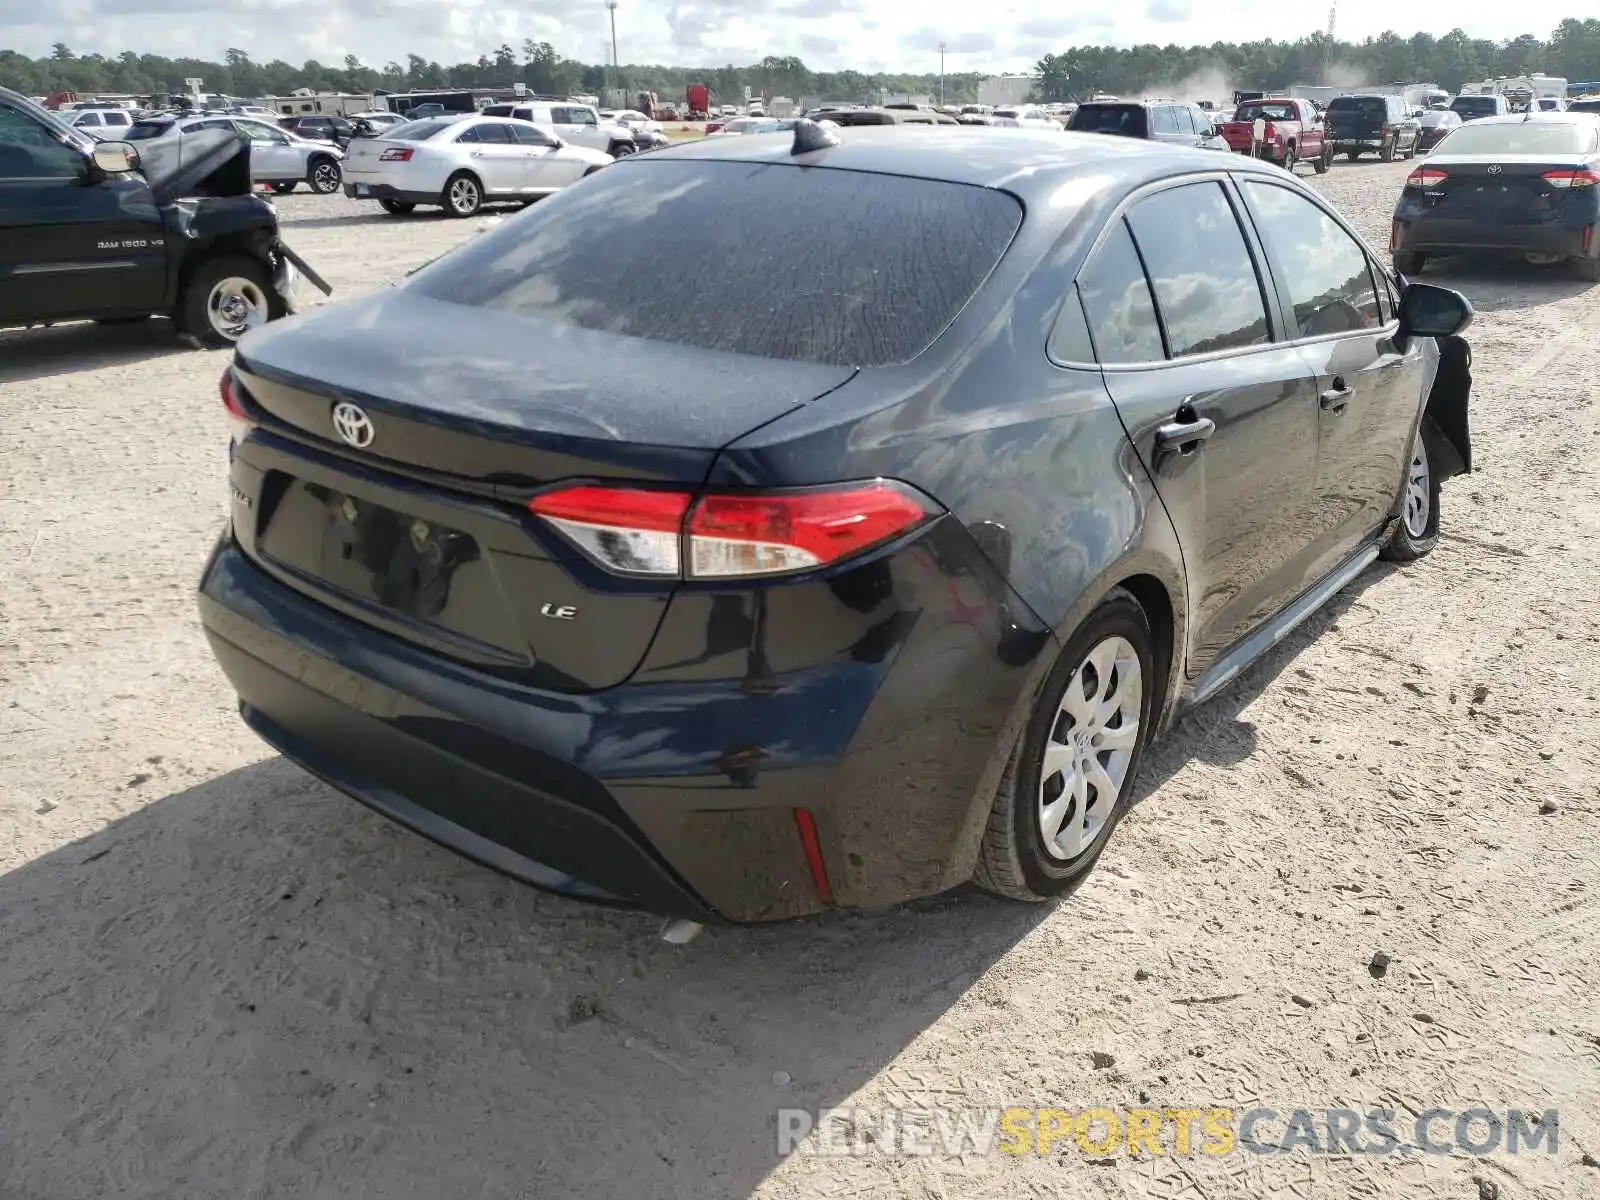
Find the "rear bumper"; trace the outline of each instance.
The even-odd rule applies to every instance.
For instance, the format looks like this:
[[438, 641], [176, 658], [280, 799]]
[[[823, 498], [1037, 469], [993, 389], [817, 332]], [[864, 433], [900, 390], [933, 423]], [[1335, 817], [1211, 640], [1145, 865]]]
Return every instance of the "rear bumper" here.
[[404, 189], [391, 184], [365, 181], [351, 181], [347, 179], [344, 183], [343, 190], [346, 197], [357, 199], [385, 200], [417, 204], [441, 204], [441, 193], [437, 191], [425, 191]]
[[[790, 634], [756, 627], [754, 653], [731, 650], [732, 679], [713, 663], [646, 663], [641, 673], [660, 680], [580, 694], [549, 693], [486, 675], [345, 617], [274, 578], [224, 535], [202, 574], [198, 607], [214, 654], [238, 695], [242, 717], [266, 741], [324, 781], [425, 836], [531, 885], [588, 900], [624, 903], [695, 920], [761, 921], [803, 915], [829, 907], [883, 904], [946, 890], [969, 877], [1021, 694], [1050, 636], [1031, 620], [1015, 621], [1007, 589], [990, 577], [958, 596], [952, 567], [986, 567], [960, 524], [947, 520], [871, 568], [879, 588], [859, 595], [833, 581], [847, 608], [885, 598], [888, 616], [854, 645], [812, 667], [774, 674], [765, 657], [788, 658]], [[797, 825], [797, 808], [813, 815], [831, 898], [816, 883]], [[684, 620], [701, 630], [721, 609], [710, 595], [706, 606], [685, 605]], [[796, 637], [813, 641], [829, 623], [824, 612]], [[671, 617], [657, 644], [674, 640]]]
[[1397, 251], [1442, 254], [1452, 252], [1530, 252], [1556, 254], [1576, 258], [1585, 256], [1584, 228], [1552, 223], [1521, 225], [1459, 219], [1422, 217], [1409, 219], [1397, 216], [1398, 228], [1395, 247]]
[[1332, 147], [1337, 152], [1346, 152], [1352, 150], [1380, 150], [1384, 144], [1385, 138], [1381, 136], [1373, 137], [1327, 137], [1325, 144]]

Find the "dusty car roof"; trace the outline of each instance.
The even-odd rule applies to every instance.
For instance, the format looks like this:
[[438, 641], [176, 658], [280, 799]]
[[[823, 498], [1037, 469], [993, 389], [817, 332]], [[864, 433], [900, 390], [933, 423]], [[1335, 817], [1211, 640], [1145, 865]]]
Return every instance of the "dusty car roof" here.
[[644, 169], [654, 161], [693, 160], [782, 163], [900, 175], [1004, 189], [1025, 199], [1047, 196], [1070, 177], [1090, 174], [1124, 186], [1183, 172], [1225, 169], [1282, 176], [1281, 169], [1260, 161], [1216, 151], [1175, 147], [1154, 141], [1097, 134], [956, 126], [916, 127], [890, 126], [851, 126], [834, 130], [842, 144], [795, 158], [789, 134], [754, 135], [737, 138], [711, 138], [654, 151], [619, 164], [631, 169]]

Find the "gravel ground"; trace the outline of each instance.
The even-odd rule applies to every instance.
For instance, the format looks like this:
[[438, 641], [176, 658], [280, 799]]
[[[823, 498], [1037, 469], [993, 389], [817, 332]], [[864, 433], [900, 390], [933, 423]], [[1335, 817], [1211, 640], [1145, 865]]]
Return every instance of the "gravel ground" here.
[[[1533, 268], [1448, 273], [1475, 303], [1477, 474], [1446, 485], [1444, 538], [1434, 556], [1405, 570], [1374, 569], [1223, 697], [1190, 715], [1149, 761], [1134, 810], [1089, 882], [1069, 902], [1032, 910], [970, 896], [775, 928], [711, 931], [681, 950], [658, 943], [653, 919], [578, 905], [515, 885], [393, 826], [281, 762], [243, 728], [197, 628], [191, 587], [224, 514], [227, 422], [214, 387], [226, 356], [180, 348], [162, 327], [0, 333], [0, 1196], [25, 1200], [90, 1197], [1012, 1196], [1600, 1196], [1600, 1073], [1600, 970], [1596, 950], [1600, 488], [1600, 290]], [[1160, 1106], [1466, 1108], [1560, 1109], [1558, 1152], [1493, 1157], [1117, 1156], [1094, 1160], [1068, 1139], [1049, 1155], [774, 1157], [780, 1106]], [[287, 238], [346, 295], [378, 285], [471, 235], [473, 223], [383, 217], [338, 196], [283, 200]], [[1315, 182], [1380, 246], [1406, 165], [1341, 164]], [[1380, 949], [1393, 961], [1380, 979], [1368, 967]]]

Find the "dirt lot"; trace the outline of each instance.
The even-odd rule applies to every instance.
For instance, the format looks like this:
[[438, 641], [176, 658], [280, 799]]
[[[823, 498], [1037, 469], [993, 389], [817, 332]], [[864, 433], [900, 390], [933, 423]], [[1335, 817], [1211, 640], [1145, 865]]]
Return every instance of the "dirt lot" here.
[[[241, 724], [199, 633], [190, 590], [224, 513], [227, 423], [215, 389], [225, 356], [177, 347], [163, 328], [0, 333], [0, 1184], [7, 1200], [119, 1197], [1017, 1196], [1576, 1197], [1599, 1194], [1600, 1066], [1599, 850], [1600, 720], [1600, 292], [1552, 273], [1489, 268], [1448, 274], [1475, 302], [1477, 474], [1446, 485], [1444, 540], [1432, 558], [1405, 570], [1375, 569], [1223, 697], [1191, 715], [1147, 765], [1138, 803], [1089, 883], [1067, 904], [1027, 910], [972, 896], [770, 929], [709, 931], [686, 949], [659, 944], [654, 920], [551, 898], [501, 879], [382, 820], [275, 758]], [[775, 1158], [778, 1107], [927, 1105], [1160, 1106], [1470, 1108], [1560, 1109], [1558, 1152], [1492, 1157], [1089, 1157], [1068, 1139], [1051, 1156]], [[471, 234], [471, 223], [381, 217], [345, 199], [298, 195], [281, 202], [290, 240], [346, 295], [391, 279]], [[1406, 165], [1342, 164], [1317, 181], [1379, 246]], [[1394, 961], [1380, 980], [1367, 967], [1379, 949]]]

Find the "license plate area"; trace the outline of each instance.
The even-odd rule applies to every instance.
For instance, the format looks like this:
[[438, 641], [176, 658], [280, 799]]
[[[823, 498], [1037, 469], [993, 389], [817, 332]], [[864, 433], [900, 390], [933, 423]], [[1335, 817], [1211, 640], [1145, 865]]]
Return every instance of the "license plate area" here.
[[450, 623], [445, 617], [458, 579], [483, 565], [481, 549], [472, 535], [312, 481], [280, 478], [281, 494], [259, 543], [261, 553], [281, 565], [350, 596], [413, 619], [431, 623]]
[[355, 192], [358, 197], [365, 197], [369, 195], [369, 184], [362, 182], [355, 183]]

